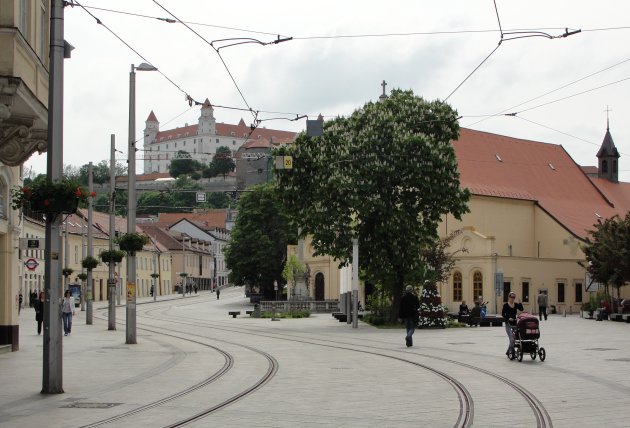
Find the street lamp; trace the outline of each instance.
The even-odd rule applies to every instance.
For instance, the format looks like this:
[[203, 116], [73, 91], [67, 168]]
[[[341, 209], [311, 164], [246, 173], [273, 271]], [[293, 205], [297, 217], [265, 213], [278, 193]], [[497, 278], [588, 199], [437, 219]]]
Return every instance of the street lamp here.
[[[135, 70], [142, 71], [155, 71], [158, 69], [148, 63], [142, 63], [137, 67], [132, 64], [130, 74], [129, 115], [128, 168], [128, 198], [127, 233], [135, 233], [136, 225], [136, 179], [135, 156], [136, 152], [135, 141], [136, 134], [135, 125]], [[135, 254], [128, 254], [127, 259], [127, 284], [132, 286], [134, 291], [132, 296], [128, 296], [126, 308], [126, 344], [136, 344], [136, 298], [135, 294], [136, 270], [136, 259]]]
[[186, 291], [185, 289], [187, 281], [186, 266], [185, 241], [187, 237], [190, 238], [185, 234], [183, 232], [182, 237], [182, 262], [183, 270], [181, 274], [180, 275], [182, 279], [182, 283], [181, 287], [182, 293], [182, 297], [185, 297], [185, 293]]

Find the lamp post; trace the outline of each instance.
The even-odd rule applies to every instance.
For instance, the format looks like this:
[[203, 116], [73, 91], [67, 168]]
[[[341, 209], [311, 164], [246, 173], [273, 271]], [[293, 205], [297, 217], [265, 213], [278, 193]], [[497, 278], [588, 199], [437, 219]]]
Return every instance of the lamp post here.
[[183, 270], [181, 274], [182, 282], [181, 288], [182, 292], [182, 297], [185, 297], [185, 293], [186, 291], [185, 289], [187, 280], [186, 267], [186, 259], [185, 246], [185, 242], [187, 235], [183, 234], [182, 235], [182, 260]]
[[[155, 71], [158, 69], [147, 63], [142, 63], [138, 66], [131, 64], [130, 77], [129, 111], [128, 172], [128, 198], [127, 233], [135, 233], [136, 225], [136, 180], [135, 155], [136, 151], [135, 144], [135, 70], [144, 71]], [[127, 283], [128, 291], [132, 288], [132, 295], [128, 295], [126, 307], [126, 344], [136, 344], [136, 298], [135, 294], [136, 270], [136, 259], [135, 254], [128, 254], [127, 259]]]
[[[115, 221], [115, 139], [115, 135], [111, 133], [110, 140], [110, 187], [109, 191], [110, 195], [109, 202], [110, 202], [109, 213], [109, 250], [111, 254], [114, 249]], [[116, 330], [115, 294], [116, 282], [114, 276], [115, 268], [115, 264], [113, 260], [110, 260], [108, 272], [107, 290], [108, 292], [108, 330]]]

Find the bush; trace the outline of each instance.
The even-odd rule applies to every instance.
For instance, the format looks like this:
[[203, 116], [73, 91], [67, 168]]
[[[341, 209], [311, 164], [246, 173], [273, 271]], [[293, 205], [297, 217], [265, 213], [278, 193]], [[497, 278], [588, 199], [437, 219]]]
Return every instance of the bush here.
[[268, 311], [261, 313], [261, 318], [306, 318], [310, 317], [310, 311], [306, 310], [300, 311], [286, 312], [276, 313]]
[[376, 314], [365, 314], [363, 318], [363, 321], [367, 323], [372, 325], [377, 326], [385, 325], [386, 321], [386, 320], [385, 316]]

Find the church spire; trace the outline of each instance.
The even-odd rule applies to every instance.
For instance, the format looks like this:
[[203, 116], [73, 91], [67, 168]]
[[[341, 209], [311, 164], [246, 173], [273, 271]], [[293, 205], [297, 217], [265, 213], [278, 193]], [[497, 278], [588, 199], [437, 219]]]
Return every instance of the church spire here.
[[607, 107], [607, 126], [606, 133], [601, 146], [597, 154], [598, 162], [598, 178], [604, 178], [612, 182], [618, 182], [618, 160], [620, 155], [615, 145], [610, 131], [608, 112], [610, 111]]

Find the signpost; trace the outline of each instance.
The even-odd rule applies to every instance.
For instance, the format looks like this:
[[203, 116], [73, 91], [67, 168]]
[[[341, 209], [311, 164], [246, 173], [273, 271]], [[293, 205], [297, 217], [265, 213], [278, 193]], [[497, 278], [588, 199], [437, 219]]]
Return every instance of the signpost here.
[[39, 264], [36, 259], [30, 258], [24, 264], [27, 269], [31, 271], [34, 271], [39, 265]]
[[198, 203], [202, 203], [206, 202], [206, 193], [204, 192], [196, 192], [196, 200]]
[[45, 239], [41, 238], [20, 238], [19, 243], [19, 250], [38, 249], [43, 249], [45, 245]]

